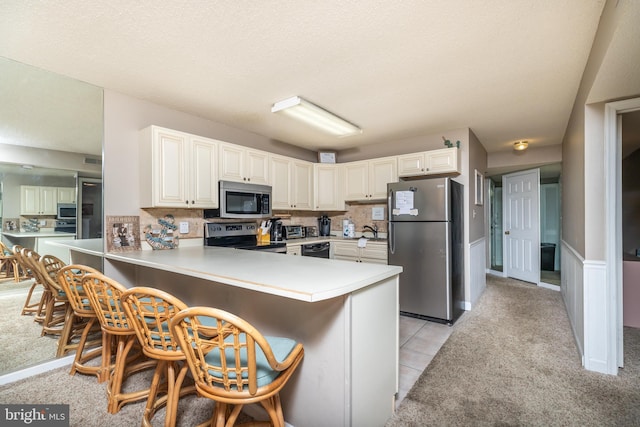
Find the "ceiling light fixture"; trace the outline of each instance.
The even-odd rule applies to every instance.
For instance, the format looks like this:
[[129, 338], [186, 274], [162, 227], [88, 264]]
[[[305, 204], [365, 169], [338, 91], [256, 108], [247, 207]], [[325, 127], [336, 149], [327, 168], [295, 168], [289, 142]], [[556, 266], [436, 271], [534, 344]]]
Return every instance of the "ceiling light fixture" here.
[[273, 105], [271, 111], [274, 113], [281, 112], [338, 137], [346, 137], [362, 133], [361, 129], [352, 123], [298, 96], [296, 96], [277, 102]]
[[514, 150], [519, 151], [523, 151], [527, 149], [528, 145], [528, 141], [518, 141], [514, 143]]

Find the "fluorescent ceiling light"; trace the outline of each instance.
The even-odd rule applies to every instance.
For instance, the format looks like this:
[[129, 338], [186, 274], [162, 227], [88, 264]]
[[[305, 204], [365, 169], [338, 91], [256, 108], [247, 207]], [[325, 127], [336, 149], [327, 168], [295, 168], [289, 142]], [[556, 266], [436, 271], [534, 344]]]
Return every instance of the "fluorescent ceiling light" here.
[[359, 127], [336, 115], [298, 96], [295, 96], [273, 104], [271, 112], [280, 112], [288, 115], [320, 129], [333, 135], [344, 137], [362, 133], [362, 131]]

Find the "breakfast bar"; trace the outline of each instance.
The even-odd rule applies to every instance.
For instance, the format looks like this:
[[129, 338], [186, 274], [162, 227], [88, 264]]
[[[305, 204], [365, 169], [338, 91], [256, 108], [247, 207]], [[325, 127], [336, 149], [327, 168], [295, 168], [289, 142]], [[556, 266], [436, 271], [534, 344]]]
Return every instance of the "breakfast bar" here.
[[402, 269], [396, 266], [354, 263], [345, 261], [292, 256], [256, 251], [197, 246], [155, 251], [148, 250], [104, 254], [106, 274], [127, 286], [143, 285], [156, 287], [171, 293], [190, 305], [214, 306], [234, 313], [250, 322], [264, 334], [289, 337], [303, 343], [305, 350], [304, 360], [281, 394], [286, 422], [294, 426], [383, 426], [394, 410], [398, 383], [398, 330], [399, 326], [398, 277]]

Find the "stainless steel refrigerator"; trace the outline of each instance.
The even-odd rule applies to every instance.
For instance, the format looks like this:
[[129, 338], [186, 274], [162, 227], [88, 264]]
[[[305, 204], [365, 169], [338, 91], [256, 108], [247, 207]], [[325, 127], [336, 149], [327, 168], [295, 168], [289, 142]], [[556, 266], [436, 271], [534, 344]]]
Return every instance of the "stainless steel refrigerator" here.
[[388, 238], [388, 264], [403, 266], [399, 281], [400, 310], [402, 314], [453, 324], [464, 310], [463, 192], [463, 186], [447, 177], [404, 181], [388, 184], [388, 215], [389, 219]]

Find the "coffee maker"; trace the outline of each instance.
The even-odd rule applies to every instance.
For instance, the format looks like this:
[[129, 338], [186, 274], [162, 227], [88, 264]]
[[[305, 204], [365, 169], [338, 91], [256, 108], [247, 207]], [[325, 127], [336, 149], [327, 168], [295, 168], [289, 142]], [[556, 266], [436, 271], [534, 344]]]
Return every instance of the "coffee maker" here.
[[271, 240], [273, 242], [279, 242], [283, 240], [283, 228], [282, 221], [278, 218], [272, 218], [270, 221], [271, 228], [270, 226]]
[[318, 219], [318, 226], [319, 236], [329, 236], [331, 231], [331, 220], [328, 216], [324, 215], [319, 218]]

